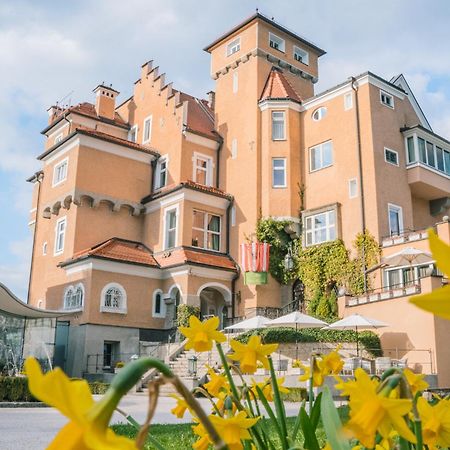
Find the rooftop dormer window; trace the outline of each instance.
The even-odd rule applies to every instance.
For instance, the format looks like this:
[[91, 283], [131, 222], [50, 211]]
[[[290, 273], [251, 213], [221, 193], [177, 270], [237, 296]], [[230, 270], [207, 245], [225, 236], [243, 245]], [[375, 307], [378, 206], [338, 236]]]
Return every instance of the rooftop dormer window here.
[[293, 56], [295, 60], [304, 64], [307, 65], [309, 64], [309, 53], [302, 49], [298, 47], [294, 46]]
[[227, 56], [230, 56], [240, 50], [240, 38], [238, 37], [229, 43], [226, 48], [226, 52]]
[[392, 109], [394, 109], [394, 100], [393, 96], [385, 92], [380, 90], [380, 102], [384, 105]]
[[285, 43], [284, 39], [281, 38], [272, 33], [269, 33], [269, 44], [271, 48], [273, 48], [282, 52], [285, 52]]

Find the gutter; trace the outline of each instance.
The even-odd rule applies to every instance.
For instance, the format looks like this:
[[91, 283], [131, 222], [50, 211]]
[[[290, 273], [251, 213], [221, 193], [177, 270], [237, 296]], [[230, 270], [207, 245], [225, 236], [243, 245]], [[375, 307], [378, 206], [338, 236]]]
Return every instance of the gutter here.
[[219, 184], [220, 178], [220, 156], [224, 141], [222, 137], [220, 136], [219, 135], [220, 140], [218, 144], [218, 147], [216, 153], [216, 181], [215, 185], [217, 189], [220, 189], [220, 182]]
[[[356, 122], [357, 144], [358, 176], [359, 174], [360, 202], [360, 209], [361, 231], [364, 235], [366, 228], [365, 204], [364, 197], [363, 168], [362, 161], [361, 134], [360, 113], [359, 108], [358, 85], [357, 81], [355, 77], [351, 77], [351, 86], [355, 94], [355, 116]], [[361, 250], [362, 254], [364, 286], [364, 292], [367, 292], [367, 282], [366, 259], [366, 255], [364, 241]]]

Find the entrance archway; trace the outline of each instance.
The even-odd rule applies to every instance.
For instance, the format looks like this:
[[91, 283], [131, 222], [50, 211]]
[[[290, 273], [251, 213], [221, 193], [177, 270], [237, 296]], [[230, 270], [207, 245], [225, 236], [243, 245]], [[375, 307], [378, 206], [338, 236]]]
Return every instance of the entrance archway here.
[[204, 285], [199, 289], [198, 294], [200, 302], [200, 316], [201, 320], [207, 319], [214, 316], [219, 317], [220, 321], [219, 329], [225, 328], [228, 315], [228, 306], [231, 300], [231, 293], [228, 288], [218, 283], [209, 283]]

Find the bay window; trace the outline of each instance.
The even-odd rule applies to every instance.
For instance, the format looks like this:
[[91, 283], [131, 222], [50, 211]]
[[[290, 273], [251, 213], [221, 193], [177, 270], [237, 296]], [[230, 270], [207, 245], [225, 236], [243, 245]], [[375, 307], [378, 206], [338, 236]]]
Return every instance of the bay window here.
[[336, 209], [330, 210], [314, 214], [304, 216], [305, 240], [304, 245], [308, 246], [322, 243], [335, 240], [337, 238], [336, 213]]

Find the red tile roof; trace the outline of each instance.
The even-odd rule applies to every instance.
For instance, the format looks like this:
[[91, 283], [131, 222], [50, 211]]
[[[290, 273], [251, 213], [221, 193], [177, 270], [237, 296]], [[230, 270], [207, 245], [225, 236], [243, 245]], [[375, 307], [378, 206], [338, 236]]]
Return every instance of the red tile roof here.
[[114, 120], [110, 120], [106, 118], [97, 115], [96, 109], [94, 104], [87, 102], [83, 102], [74, 106], [64, 109], [56, 109], [51, 122], [47, 128], [43, 130], [43, 134], [45, 132], [62, 119], [64, 115], [71, 113], [75, 113], [84, 116], [107, 122], [128, 129], [129, 125], [124, 121], [120, 115], [116, 111]]
[[221, 269], [236, 271], [237, 269], [236, 265], [232, 259], [227, 255], [202, 250], [191, 247], [181, 247], [156, 254], [154, 256], [161, 268], [165, 268], [175, 266], [187, 264], [194, 264], [205, 266], [210, 266]]
[[207, 101], [200, 99], [194, 97], [180, 91], [180, 102], [188, 101], [187, 121], [186, 126], [189, 131], [196, 132], [207, 137], [212, 138], [215, 140], [220, 140], [219, 135], [214, 130], [215, 125], [214, 112], [209, 106]]
[[158, 266], [158, 265], [150, 250], [140, 242], [130, 241], [117, 238], [111, 238], [111, 239], [79, 252], [75, 253], [71, 259], [63, 264], [65, 265], [80, 259], [84, 259], [88, 257], [97, 257], [151, 266]]
[[267, 99], [287, 99], [295, 101], [300, 103], [301, 99], [294, 89], [285, 77], [280, 69], [273, 67], [267, 79], [261, 96], [260, 101]]
[[183, 188], [186, 188], [210, 194], [230, 200], [232, 200], [233, 196], [217, 188], [212, 186], [208, 186], [197, 183], [191, 180], [187, 180], [182, 182], [178, 184], [174, 184], [168, 185], [149, 195], [142, 199], [141, 202], [145, 204], [157, 198], [160, 198]]
[[147, 146], [144, 146], [134, 142], [124, 139], [102, 132], [85, 127], [79, 126], [74, 130], [80, 133], [86, 135], [100, 138], [109, 142], [116, 143], [120, 145], [124, 145], [131, 148], [156, 156], [159, 156], [159, 154], [156, 150], [152, 149]]
[[179, 247], [156, 254], [153, 254], [150, 249], [140, 242], [130, 241], [118, 238], [111, 238], [111, 239], [79, 252], [75, 253], [71, 259], [60, 264], [60, 266], [65, 266], [90, 257], [105, 259], [154, 267], [164, 269], [164, 268], [188, 264], [207, 266], [222, 269], [236, 271], [237, 267], [233, 260], [227, 255], [217, 253], [191, 247]]

